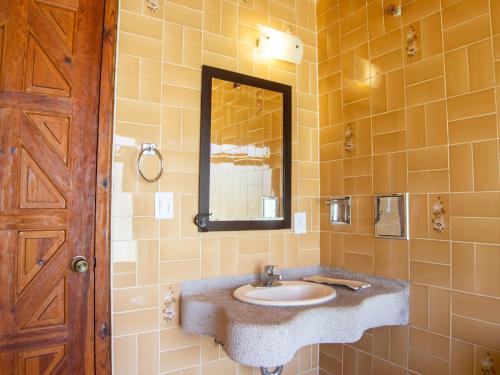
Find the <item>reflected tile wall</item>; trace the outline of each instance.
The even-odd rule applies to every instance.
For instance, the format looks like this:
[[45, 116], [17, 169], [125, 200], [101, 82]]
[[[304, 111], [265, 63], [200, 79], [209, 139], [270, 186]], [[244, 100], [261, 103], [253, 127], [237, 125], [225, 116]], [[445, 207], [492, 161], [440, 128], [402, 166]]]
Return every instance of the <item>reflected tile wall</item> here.
[[[180, 329], [178, 303], [175, 307], [176, 316], [171, 322], [163, 319], [164, 302], [171, 296], [179, 297], [179, 282], [207, 277], [250, 273], [261, 269], [264, 264], [274, 263], [284, 267], [318, 264], [320, 252], [319, 211], [319, 146], [316, 39], [316, 8], [313, 0], [159, 0], [160, 8], [155, 12], [150, 11], [147, 0], [121, 0], [120, 5], [120, 22], [117, 64], [116, 110], [114, 140], [112, 223], [112, 248], [114, 373], [119, 375], [156, 374], [185, 375], [208, 374], [259, 374], [258, 370], [237, 365], [228, 359], [223, 351], [209, 338], [188, 335]], [[308, 234], [299, 238], [289, 230], [278, 231], [198, 233], [193, 221], [198, 206], [198, 176], [201, 76], [201, 64], [210, 65], [288, 84], [293, 86], [293, 211], [306, 211], [308, 216]], [[298, 66], [277, 61], [267, 62], [254, 60], [252, 54], [258, 34], [257, 22], [282, 30], [290, 30], [305, 42], [304, 61]], [[157, 183], [146, 183], [138, 177], [136, 166], [137, 154], [141, 143], [156, 143], [165, 158], [165, 172]], [[284, 373], [310, 375], [318, 373], [319, 346], [315, 345], [301, 349], [286, 367]], [[154, 194], [158, 191], [171, 191], [174, 196], [174, 219], [158, 221], [154, 219]], [[147, 175], [156, 175], [158, 165], [153, 157], [144, 159], [144, 170]]]
[[[373, 329], [367, 332], [359, 342], [351, 345], [320, 345], [320, 374], [481, 374], [481, 358], [490, 353], [497, 371], [500, 367], [500, 278], [500, 182], [499, 178], [500, 90], [500, 3], [496, 0], [403, 0], [401, 17], [393, 17], [385, 11], [394, 1], [321, 0], [317, 3], [320, 148], [320, 194], [324, 199], [332, 195], [353, 194], [353, 224], [349, 227], [329, 225], [327, 206], [321, 206], [321, 263], [411, 281], [410, 326]], [[373, 238], [373, 193], [410, 191], [410, 242]], [[441, 232], [435, 232], [432, 222], [434, 203], [443, 200], [447, 227]], [[352, 128], [354, 144], [352, 152], [344, 150], [344, 135], [347, 128]], [[406, 50], [411, 33], [417, 34], [415, 57], [409, 57]]]

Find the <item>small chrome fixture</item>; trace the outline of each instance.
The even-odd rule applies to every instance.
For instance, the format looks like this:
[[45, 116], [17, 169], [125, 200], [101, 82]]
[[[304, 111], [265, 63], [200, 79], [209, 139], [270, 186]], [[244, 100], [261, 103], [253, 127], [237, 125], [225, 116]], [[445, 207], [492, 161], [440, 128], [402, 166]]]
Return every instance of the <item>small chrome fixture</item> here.
[[401, 7], [396, 5], [392, 4], [387, 8], [387, 14], [391, 15], [395, 17], [400, 17], [402, 12]]
[[75, 256], [72, 260], [70, 266], [71, 270], [78, 273], [83, 273], [87, 271], [89, 266], [87, 260], [84, 256]]
[[272, 370], [269, 368], [262, 367], [260, 368], [261, 372], [262, 375], [279, 375], [282, 373], [283, 367], [284, 366], [278, 366], [273, 370]]
[[379, 194], [375, 195], [375, 237], [408, 240], [409, 238], [409, 202], [408, 193], [396, 193], [392, 194]]
[[266, 287], [272, 287], [281, 285], [282, 284], [278, 281], [282, 279], [282, 276], [278, 274], [275, 274], [274, 271], [277, 266], [275, 265], [265, 265], [263, 275], [262, 274], [261, 286]]
[[339, 197], [332, 197], [330, 200], [326, 201], [326, 204], [330, 205], [330, 220], [331, 224], [342, 224], [347, 225], [351, 224], [351, 196], [341, 196]]
[[[159, 150], [157, 149], [156, 144], [152, 143], [143, 143], [142, 148], [138, 156], [137, 163], [137, 169], [140, 175], [145, 181], [150, 182], [155, 182], [159, 180], [163, 173], [164, 168], [164, 164], [163, 157]], [[143, 157], [145, 155], [157, 155], [160, 164], [159, 171], [155, 177], [150, 178], [145, 176], [141, 169]]]

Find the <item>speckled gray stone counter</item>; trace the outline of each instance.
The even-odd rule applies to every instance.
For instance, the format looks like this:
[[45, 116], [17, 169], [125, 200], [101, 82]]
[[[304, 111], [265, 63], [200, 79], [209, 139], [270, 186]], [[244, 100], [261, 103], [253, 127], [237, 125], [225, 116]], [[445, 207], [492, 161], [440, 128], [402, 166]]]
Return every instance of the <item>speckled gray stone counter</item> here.
[[358, 341], [365, 330], [379, 326], [404, 325], [408, 323], [408, 306], [409, 294], [407, 282], [317, 266], [294, 269], [279, 269], [285, 280], [298, 280], [304, 277], [318, 274], [333, 277], [366, 281], [373, 286], [356, 292], [344, 287], [334, 286], [338, 296], [333, 300], [319, 305], [288, 307], [274, 307], [249, 304], [236, 300], [231, 294], [236, 287], [258, 280], [259, 275], [254, 275], [216, 278], [182, 283], [181, 288], [181, 323], [184, 330], [196, 334], [213, 336], [222, 342], [228, 356], [236, 362], [253, 367], [272, 367], [288, 363], [298, 349], [307, 345], [322, 343], [349, 343]]

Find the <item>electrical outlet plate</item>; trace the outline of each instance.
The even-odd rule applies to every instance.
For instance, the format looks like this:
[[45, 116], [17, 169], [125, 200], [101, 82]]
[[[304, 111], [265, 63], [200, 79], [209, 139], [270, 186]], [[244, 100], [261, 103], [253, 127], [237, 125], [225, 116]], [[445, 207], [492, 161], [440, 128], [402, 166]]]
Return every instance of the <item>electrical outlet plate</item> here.
[[155, 219], [173, 219], [174, 215], [174, 209], [173, 192], [155, 192]]

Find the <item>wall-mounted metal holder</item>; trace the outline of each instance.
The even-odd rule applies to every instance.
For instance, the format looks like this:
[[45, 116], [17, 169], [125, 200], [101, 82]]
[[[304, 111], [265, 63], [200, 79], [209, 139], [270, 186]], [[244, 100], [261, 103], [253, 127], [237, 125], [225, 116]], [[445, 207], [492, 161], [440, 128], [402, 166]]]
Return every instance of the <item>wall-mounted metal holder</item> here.
[[330, 205], [330, 223], [332, 224], [351, 225], [351, 196], [341, 196], [339, 197], [333, 197], [329, 200], [324, 203]]
[[[152, 143], [143, 143], [141, 146], [141, 150], [138, 156], [137, 163], [137, 168], [140, 175], [145, 181], [150, 182], [155, 182], [159, 180], [162, 175], [164, 168], [164, 164], [163, 157], [159, 150], [157, 149], [156, 144]], [[142, 171], [141, 168], [143, 157], [145, 155], [155, 155], [158, 157], [160, 164], [159, 172], [155, 177], [151, 178], [145, 176]]]
[[374, 220], [375, 230], [374, 228], [375, 237], [383, 238], [409, 240], [409, 193], [389, 193], [387, 194], [376, 194], [374, 198]]

